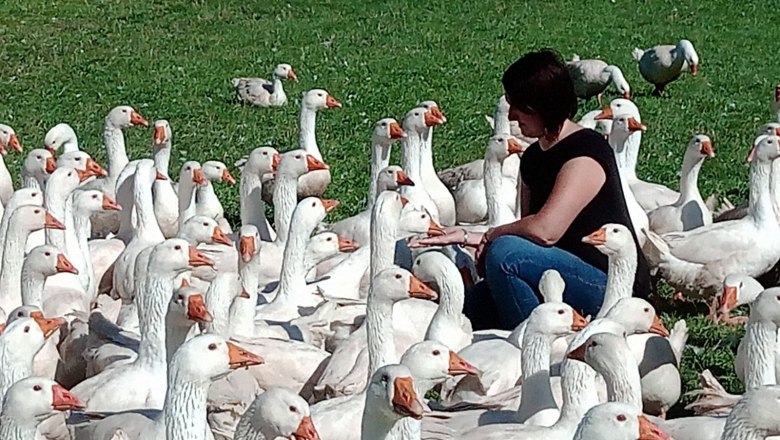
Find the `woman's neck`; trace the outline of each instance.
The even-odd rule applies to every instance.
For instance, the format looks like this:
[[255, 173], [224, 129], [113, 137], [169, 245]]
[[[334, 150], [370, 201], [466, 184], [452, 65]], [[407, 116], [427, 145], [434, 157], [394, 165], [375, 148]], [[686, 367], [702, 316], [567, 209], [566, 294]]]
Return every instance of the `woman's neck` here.
[[553, 147], [570, 135], [584, 128], [570, 120], [566, 119], [560, 129], [553, 133], [549, 133], [539, 137], [538, 139], [540, 146], [543, 151], [546, 151]]

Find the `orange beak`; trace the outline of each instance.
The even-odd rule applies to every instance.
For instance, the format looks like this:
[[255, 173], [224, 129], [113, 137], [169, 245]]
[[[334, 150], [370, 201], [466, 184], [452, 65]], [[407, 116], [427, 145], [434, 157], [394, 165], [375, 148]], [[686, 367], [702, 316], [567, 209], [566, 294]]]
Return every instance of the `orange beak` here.
[[212, 322], [213, 319], [206, 306], [204, 300], [203, 295], [199, 294], [189, 296], [187, 307], [187, 316], [189, 320], [203, 323]]
[[400, 186], [415, 186], [415, 184], [410, 178], [403, 170], [399, 170], [397, 173], [396, 178], [396, 184]]
[[[52, 156], [56, 158], [56, 152], [54, 148], [53, 147], [45, 146], [44, 149], [48, 151], [48, 152], [52, 154]], [[5, 152], [6, 151], [2, 150], [3, 154], [5, 154]]]
[[392, 400], [393, 410], [399, 415], [411, 417], [420, 421], [423, 416], [423, 408], [418, 399], [413, 384], [412, 378], [408, 377], [394, 379], [394, 395]]
[[57, 167], [54, 157], [47, 157], [45, 163], [45, 169], [46, 173], [51, 174]]
[[314, 426], [312, 418], [309, 416], [305, 416], [301, 421], [298, 426], [296, 430], [292, 435], [292, 439], [297, 440], [320, 440], [320, 436]]
[[698, 72], [698, 65], [696, 64], [692, 64], [690, 67], [691, 74], [695, 76]]
[[404, 197], [405, 196], [400, 196], [400, 200], [403, 208], [404, 207], [409, 203], [409, 202], [408, 198]]
[[339, 236], [338, 239], [339, 252], [351, 252], [356, 250], [360, 247], [358, 243], [352, 240]]
[[646, 126], [637, 121], [635, 118], [631, 117], [629, 118], [628, 119], [628, 128], [629, 132], [643, 131], [647, 130]]
[[401, 127], [397, 122], [394, 122], [389, 125], [389, 135], [390, 139], [399, 139], [404, 138], [407, 136], [406, 134]]
[[256, 248], [255, 244], [254, 237], [248, 236], [242, 236], [239, 240], [239, 252], [241, 256], [244, 263], [249, 263], [256, 252]]
[[440, 120], [442, 124], [446, 122], [448, 120], [438, 106], [435, 106], [430, 109], [430, 111], [433, 115], [434, 116]]
[[207, 182], [203, 174], [202, 169], [195, 169], [193, 172], [193, 176], [192, 178], [193, 182], [197, 184], [198, 185], [203, 185]]
[[249, 293], [244, 289], [242, 289], [242, 290], [238, 296], [242, 298], [249, 299], [251, 299], [251, 297]]
[[673, 440], [673, 438], [647, 419], [644, 415], [638, 415], [639, 423], [639, 436], [638, 440]]
[[102, 204], [102, 208], [103, 210], [112, 211], [120, 211], [122, 208], [117, 202], [108, 197], [104, 195], [103, 197]]
[[432, 300], [436, 298], [436, 292], [434, 291], [424, 283], [416, 277], [412, 275], [410, 279], [410, 283], [408, 293], [411, 298], [415, 298], [428, 300]]
[[329, 108], [338, 108], [342, 107], [342, 104], [332, 96], [328, 95], [326, 99], [326, 107]]
[[58, 328], [66, 323], [65, 318], [55, 318], [49, 319], [43, 318], [40, 314], [35, 316], [31, 316], [39, 326], [46, 339], [53, 334]]
[[779, 85], [775, 87], [775, 102], [780, 102], [780, 85]]
[[137, 112], [136, 111], [132, 111], [130, 117], [130, 123], [135, 126], [142, 125], [145, 127], [148, 127], [148, 121], [144, 118]]
[[224, 169], [221, 177], [222, 181], [231, 185], [236, 183], [235, 179], [230, 172], [226, 169]]
[[163, 174], [159, 171], [156, 171], [155, 180], [159, 180], [164, 181], [168, 180], [168, 177]]
[[65, 225], [54, 217], [47, 211], [45, 214], [44, 228], [49, 229], [65, 230]]
[[466, 361], [454, 352], [450, 350], [449, 355], [449, 365], [448, 374], [453, 376], [464, 375], [468, 375], [479, 376], [479, 370], [475, 367]]
[[583, 242], [590, 245], [597, 246], [606, 244], [606, 229], [602, 228], [598, 230], [587, 236], [582, 239]]
[[233, 244], [232, 240], [222, 231], [220, 227], [216, 226], [211, 238], [214, 243], [222, 244], [228, 246], [232, 246]]
[[649, 330], [650, 333], [656, 334], [663, 337], [669, 337], [670, 335], [669, 331], [664, 325], [660, 318], [656, 315], [654, 318], [652, 325]]
[[629, 100], [631, 99], [631, 96], [630, 92], [626, 92], [623, 94], [623, 98]]
[[306, 159], [308, 171], [323, 170], [328, 169], [328, 165], [311, 155], [306, 155]]
[[508, 143], [508, 147], [507, 151], [508, 151], [510, 155], [513, 154], [521, 154], [523, 153], [525, 149], [519, 141], [514, 138], [509, 138]]
[[153, 141], [155, 145], [160, 145], [164, 143], [166, 139], [166, 131], [164, 126], [160, 125], [155, 125], [153, 136]]
[[52, 408], [57, 411], [63, 411], [80, 409], [84, 409], [86, 406], [74, 395], [58, 384], [54, 384], [52, 387]]
[[719, 309], [723, 312], [729, 312], [734, 309], [737, 305], [738, 297], [738, 291], [736, 287], [732, 286], [725, 286], [723, 290], [722, 294], [719, 300]]
[[272, 160], [272, 171], [275, 172], [277, 171], [280, 161], [281, 157], [282, 156], [278, 153], [274, 153]]
[[329, 213], [338, 206], [339, 206], [340, 202], [338, 200], [330, 199], [320, 199], [322, 204], [325, 209], [326, 213]]
[[427, 233], [428, 237], [436, 237], [445, 235], [446, 233], [443, 228], [439, 225], [432, 219], [430, 219], [429, 223], [429, 227]]
[[88, 157], [86, 165], [86, 171], [90, 173], [95, 176], [98, 176], [102, 177], [107, 175], [107, 171], [102, 167], [94, 160]]
[[4, 323], [2, 324], [0, 324], [0, 336], [3, 333], [6, 327], [6, 324]]
[[214, 261], [209, 258], [204, 254], [198, 251], [195, 247], [189, 246], [189, 265], [193, 267], [209, 266], [213, 267]]
[[67, 273], [78, 274], [78, 271], [72, 264], [65, 256], [64, 254], [58, 254], [55, 268], [58, 273]]
[[585, 361], [586, 349], [586, 344], [584, 343], [578, 347], [574, 350], [568, 353], [566, 357], [569, 359], [577, 360], [583, 362], [587, 362]]
[[288, 79], [291, 79], [297, 82], [298, 80], [296, 73], [291, 69], [288, 72], [288, 76], [287, 74]]
[[182, 278], [180, 283], [180, 287], [190, 287], [190, 283], [189, 282], [186, 278]]
[[595, 120], [609, 120], [613, 119], [614, 115], [612, 110], [610, 106], [603, 108], [601, 112], [595, 117]]
[[573, 312], [573, 316], [571, 328], [572, 331], [576, 332], [580, 331], [585, 328], [588, 324], [587, 320], [575, 310]]
[[704, 141], [701, 146], [700, 153], [705, 156], [712, 158], [714, 158], [715, 154], [711, 141]]
[[235, 369], [263, 364], [264, 362], [262, 358], [245, 350], [230, 342], [227, 342], [229, 353], [229, 363], [230, 369]]
[[12, 133], [9, 138], [8, 143], [8, 147], [18, 152], [22, 152], [23, 150], [21, 145], [16, 134]]
[[434, 115], [432, 111], [427, 111], [424, 115], [424, 122], [427, 127], [430, 127], [443, 125], [443, 121]]

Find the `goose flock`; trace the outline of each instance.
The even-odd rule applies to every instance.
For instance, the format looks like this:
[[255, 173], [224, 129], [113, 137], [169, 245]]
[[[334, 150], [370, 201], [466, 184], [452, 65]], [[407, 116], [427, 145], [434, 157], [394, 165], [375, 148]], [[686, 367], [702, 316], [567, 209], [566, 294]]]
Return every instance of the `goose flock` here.
[[[554, 268], [546, 271], [538, 287], [545, 301], [513, 331], [474, 330], [463, 312], [464, 298], [477, 279], [472, 248], [458, 246], [420, 247], [412, 240], [441, 235], [455, 228], [479, 231], [519, 219], [518, 169], [523, 151], [532, 143], [509, 118], [509, 104], [501, 96], [489, 121], [493, 131], [481, 159], [437, 172], [433, 160], [433, 133], [448, 122], [437, 102], [423, 100], [398, 120], [388, 117], [377, 120], [368, 140], [371, 180], [365, 211], [333, 223], [326, 218], [340, 203], [322, 196], [334, 175], [316, 137], [316, 114], [342, 105], [323, 88], [305, 92], [300, 102], [300, 148], [288, 152], [260, 146], [238, 161], [240, 214], [227, 215], [214, 186], [237, 184], [228, 166], [220, 161], [184, 161], [175, 183], [170, 170], [174, 128], [163, 118], [151, 124], [151, 156], [129, 160], [123, 132], [149, 127], [149, 121], [131, 106], [116, 106], [104, 118], [103, 142], [108, 160], [106, 169], [81, 148], [76, 133], [66, 122], [53, 126], [22, 163], [20, 188], [13, 182], [2, 155], [23, 152], [20, 133], [0, 124], [0, 323], [0, 440], [245, 440], [250, 439], [333, 440], [502, 439], [599, 440], [757, 440], [780, 435], [780, 343], [780, 288], [762, 285], [756, 278], [777, 269], [780, 249], [780, 85], [774, 92], [778, 120], [761, 126], [749, 151], [750, 195], [746, 206], [716, 209], [713, 196], [705, 201], [697, 187], [702, 162], [714, 156], [714, 140], [700, 133], [678, 149], [683, 158], [679, 190], [640, 179], [636, 172], [644, 124], [621, 69], [601, 61], [576, 58], [568, 64], [580, 98], [601, 97], [610, 83], [623, 96], [583, 116], [581, 125], [603, 132], [614, 150], [633, 227], [643, 247], [637, 250], [629, 226], [608, 224], [581, 239], [609, 257], [605, 299], [598, 316], [584, 317], [562, 301], [565, 284]], [[728, 394], [708, 371], [702, 372], [702, 397], [691, 406], [697, 416], [667, 420], [666, 413], [680, 398], [682, 386], [679, 370], [688, 335], [686, 323], [678, 320], [668, 331], [649, 302], [631, 295], [639, 252], [645, 253], [656, 274], [683, 293], [712, 301], [712, 319], [747, 328], [734, 365], [748, 392], [741, 396]], [[660, 94], [685, 71], [696, 74], [700, 61], [690, 41], [633, 52], [641, 74]], [[279, 64], [270, 80], [237, 77], [233, 82], [238, 102], [263, 107], [287, 105], [283, 81], [297, 78], [290, 64]], [[749, 318], [730, 316], [743, 303], [751, 306]], [[391, 150], [401, 146], [402, 165], [390, 164]], [[266, 219], [265, 203], [273, 203], [274, 219]]]

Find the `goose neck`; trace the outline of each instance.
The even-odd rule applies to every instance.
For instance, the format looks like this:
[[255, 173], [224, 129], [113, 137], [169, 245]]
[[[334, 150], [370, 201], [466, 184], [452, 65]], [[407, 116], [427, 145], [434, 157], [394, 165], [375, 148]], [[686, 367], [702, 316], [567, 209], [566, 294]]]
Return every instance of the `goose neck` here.
[[432, 145], [433, 127], [428, 127], [423, 132], [421, 136], [420, 161], [420, 169], [421, 173], [430, 176], [436, 176], [436, 172], [434, 168], [433, 159]]
[[392, 321], [393, 303], [386, 299], [379, 297], [380, 293], [375, 292], [372, 285], [369, 290], [366, 313], [367, 339], [369, 359], [369, 377], [381, 367], [388, 364], [397, 362]]
[[205, 303], [208, 310], [212, 317], [212, 321], [206, 325], [208, 333], [216, 334], [225, 338], [230, 338], [230, 312], [231, 298], [235, 295], [230, 285], [228, 274], [220, 273], [217, 277], [211, 284], [205, 294]]
[[440, 310], [449, 318], [458, 318], [461, 316], [465, 299], [464, 294], [465, 288], [460, 274], [454, 265], [448, 264], [442, 272], [436, 278], [436, 282], [439, 287], [440, 293], [439, 305], [437, 311]]
[[316, 129], [316, 110], [310, 109], [304, 105], [301, 109], [300, 118], [300, 136], [299, 140], [301, 148], [319, 160], [323, 160], [317, 143], [315, 131]]
[[32, 375], [33, 356], [26, 355], [30, 351], [14, 349], [2, 341], [0, 341], [0, 362], [2, 362], [3, 367], [0, 373], [0, 400], [1, 402], [10, 387], [17, 382]]
[[610, 363], [605, 367], [601, 373], [606, 383], [608, 401], [621, 402], [632, 405], [640, 411], [643, 407], [641, 391], [641, 383], [638, 369], [632, 354], [629, 352], [624, 353], [620, 353], [621, 361], [618, 363]]
[[180, 179], [178, 190], [179, 189], [178, 199], [179, 201], [179, 227], [181, 228], [184, 223], [190, 218], [195, 215], [196, 204], [195, 203], [196, 190], [193, 180], [184, 178], [186, 179]]
[[511, 127], [508, 112], [502, 111], [504, 110], [497, 109], [494, 114], [494, 135], [511, 135]]
[[489, 226], [496, 226], [507, 223], [513, 220], [510, 213], [507, 207], [502, 208], [503, 204], [501, 198], [502, 170], [502, 164], [498, 161], [492, 158], [486, 158], [484, 164], [484, 185], [487, 208], [488, 222]]
[[726, 419], [721, 438], [721, 440], [763, 440], [770, 437], [771, 433], [763, 429], [757, 429], [750, 420], [750, 409], [747, 400], [742, 398], [735, 406]]
[[680, 181], [680, 201], [683, 202], [696, 199], [701, 199], [698, 187], [698, 179], [699, 173], [704, 161], [704, 158], [700, 156], [686, 155], [684, 159]]
[[20, 424], [15, 418], [8, 416], [0, 415], [0, 437], [4, 440], [35, 440], [38, 430], [36, 425], [32, 424], [27, 425], [25, 424]]
[[372, 211], [370, 230], [370, 279], [373, 280], [376, 275], [383, 270], [389, 268], [394, 264], [396, 240], [399, 230], [399, 212], [389, 212], [385, 208], [385, 206], [375, 205]]
[[77, 277], [81, 283], [84, 292], [90, 292], [89, 288], [93, 277], [91, 257], [89, 253], [88, 240], [91, 233], [91, 226], [89, 214], [82, 211], [74, 207], [74, 197], [75, 193], [71, 193], [67, 202], [66, 209], [64, 238], [65, 244], [64, 250], [67, 257], [78, 271]]
[[137, 305], [139, 321], [140, 341], [136, 363], [164, 370], [167, 366], [166, 359], [166, 325], [167, 299], [171, 299], [175, 274], [162, 275], [153, 272], [147, 274], [144, 283], [144, 288], [137, 291], [135, 299]]
[[165, 336], [166, 342], [166, 363], [170, 364], [172, 358], [177, 349], [185, 342], [192, 327], [191, 321], [181, 317], [177, 316], [169, 310], [166, 316], [166, 332]]
[[3, 253], [2, 265], [0, 268], [0, 301], [5, 306], [9, 307], [8, 312], [21, 304], [21, 296], [17, 294], [18, 290], [21, 285], [21, 275], [24, 258], [24, 252], [27, 239], [31, 231], [17, 220], [12, 217], [9, 227], [5, 242], [5, 249]]
[[637, 259], [636, 248], [632, 246], [629, 248], [625, 249], [625, 255], [615, 256], [609, 256], [608, 263], [607, 283], [603, 303], [596, 317], [601, 318], [605, 317], [607, 313], [619, 300], [632, 296], [633, 282], [636, 273]]
[[746, 389], [749, 390], [763, 385], [776, 384], [775, 361], [775, 351], [777, 328], [771, 321], [756, 321], [749, 321], [745, 334], [746, 348], [745, 376], [744, 380]]
[[222, 217], [224, 215], [224, 211], [215, 191], [214, 186], [211, 182], [207, 182], [205, 185], [199, 186], [196, 191], [196, 198], [198, 206], [198, 214], [206, 215], [207, 217], [216, 218]]
[[587, 411], [598, 404], [597, 391], [595, 383], [596, 374], [594, 370], [584, 363], [565, 359], [562, 365], [562, 393], [563, 403], [561, 407], [561, 413], [559, 421], [554, 426], [558, 428], [565, 428], [573, 434], [578, 424]]
[[772, 208], [774, 212], [776, 219], [780, 225], [780, 160], [772, 161], [772, 166], [770, 174], [770, 196], [772, 203]]
[[777, 221], [775, 217], [769, 190], [771, 170], [773, 165], [769, 162], [755, 160], [751, 168], [751, 178], [750, 178], [748, 210], [756, 223], [771, 223], [777, 226]]
[[611, 133], [608, 142], [613, 149], [618, 167], [626, 179], [636, 179], [636, 164], [639, 147], [641, 143], [641, 131], [630, 133], [620, 131]]
[[107, 154], [108, 170], [108, 174], [111, 181], [115, 183], [121, 172], [129, 162], [126, 149], [124, 136], [121, 129], [114, 126], [107, 117], [104, 127], [103, 139]]
[[72, 207], [69, 202], [69, 196], [72, 192], [72, 188], [65, 188], [56, 184], [44, 192], [44, 203], [48, 212], [57, 219], [63, 221], [66, 228], [66, 230], [51, 229], [49, 228], [45, 229], [45, 235], [47, 243], [56, 247], [61, 250], [67, 250], [65, 236], [67, 230], [74, 227], [71, 211]]
[[289, 233], [291, 219], [297, 203], [297, 177], [288, 175], [283, 173], [279, 175], [274, 190], [273, 198], [274, 208], [274, 225], [277, 235], [276, 243], [283, 244], [287, 242]]
[[361, 440], [412, 440], [397, 436], [393, 431], [395, 426], [400, 420], [394, 417], [390, 417], [378, 409], [383, 405], [387, 406], [387, 402], [382, 400], [379, 396], [374, 397], [367, 393], [365, 407], [363, 413], [361, 429]]
[[136, 236], [141, 236], [151, 241], [161, 242], [165, 239], [160, 228], [154, 213], [154, 205], [152, 195], [152, 183], [147, 181], [139, 176], [136, 176], [134, 187], [134, 206], [137, 217], [137, 223]]
[[240, 196], [239, 200], [242, 225], [254, 225], [259, 231], [263, 231], [266, 227], [265, 212], [265, 204], [262, 198], [262, 177], [247, 170], [242, 173], [239, 188]]
[[543, 371], [548, 371], [549, 377], [549, 363], [552, 339], [550, 336], [539, 333], [527, 328], [523, 338], [523, 346], [521, 356], [521, 361], [524, 381], [537, 375]]
[[378, 183], [377, 181], [381, 171], [389, 165], [390, 156], [392, 148], [390, 144], [374, 138], [371, 149], [371, 173], [369, 191], [367, 200], [369, 209], [372, 208], [379, 193]]
[[39, 271], [31, 268], [29, 263], [33, 262], [28, 259], [27, 258], [23, 264], [21, 276], [21, 290], [22, 304], [26, 306], [28, 305], [42, 308], [42, 296], [44, 289], [46, 277]]
[[209, 382], [193, 381], [180, 372], [176, 360], [172, 363], [168, 381], [169, 383], [163, 409], [163, 415], [166, 431], [166, 438], [172, 440], [205, 440], [207, 427], [206, 406]]
[[293, 221], [284, 251], [279, 286], [279, 298], [289, 298], [298, 293], [304, 293], [306, 290], [305, 274], [306, 276], [305, 259], [306, 247], [308, 243], [311, 230], [302, 222]]
[[421, 154], [422, 142], [421, 135], [415, 130], [407, 130], [407, 137], [403, 139], [402, 163], [404, 171], [405, 171], [413, 182], [421, 182]]
[[153, 160], [157, 171], [166, 177], [169, 177], [169, 169], [171, 150], [171, 141], [166, 141], [161, 144], [153, 146]]

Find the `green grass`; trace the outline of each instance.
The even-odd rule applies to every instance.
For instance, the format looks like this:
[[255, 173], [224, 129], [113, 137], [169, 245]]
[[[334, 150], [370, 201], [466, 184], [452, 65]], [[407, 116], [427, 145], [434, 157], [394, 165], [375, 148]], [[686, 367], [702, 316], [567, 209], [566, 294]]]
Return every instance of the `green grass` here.
[[[26, 149], [42, 146], [44, 131], [60, 121], [75, 127], [83, 147], [104, 163], [101, 136], [103, 117], [114, 105], [130, 104], [150, 120], [167, 118], [174, 130], [174, 169], [186, 159], [220, 159], [229, 165], [258, 145], [270, 143], [283, 150], [297, 146], [297, 100], [305, 89], [324, 88], [344, 103], [343, 109], [323, 112], [318, 121], [318, 140], [333, 173], [333, 183], [326, 194], [343, 202], [334, 218], [356, 213], [363, 205], [367, 186], [369, 133], [373, 122], [386, 116], [400, 117], [422, 99], [435, 99], [450, 119], [435, 135], [435, 163], [440, 169], [482, 156], [489, 131], [482, 114], [490, 114], [501, 89], [499, 78], [504, 68], [526, 50], [552, 46], [567, 56], [600, 57], [623, 68], [648, 129], [644, 139], [638, 173], [641, 177], [676, 187], [684, 147], [694, 133], [705, 133], [713, 138], [718, 157], [704, 165], [700, 178], [701, 193], [727, 196], [735, 203], [747, 195], [747, 168], [744, 160], [756, 127], [770, 119], [771, 88], [778, 82], [777, 20], [767, 2], [745, 1], [737, 8], [728, 0], [704, 2], [682, 0], [517, 2], [494, 0], [362, 1], [346, 0], [300, 1], [203, 1], [165, 0], [151, 2], [52, 0], [5, 0], [0, 6], [0, 121], [15, 127]], [[698, 77], [685, 76], [668, 88], [669, 98], [649, 97], [650, 86], [640, 79], [630, 49], [674, 42], [684, 37], [693, 41], [702, 60]], [[711, 367], [732, 391], [738, 389], [730, 365], [737, 335], [710, 325], [698, 317], [687, 316], [692, 332], [690, 344], [698, 349], [686, 351], [684, 374], [688, 388], [695, 384], [695, 371]], [[234, 105], [229, 79], [238, 75], [267, 76], [280, 61], [293, 64], [301, 82], [285, 84], [292, 103], [285, 108], [263, 109]], [[132, 129], [126, 133], [131, 158], [149, 156], [152, 130]], [[217, 189], [232, 219], [237, 219], [237, 187]], [[6, 156], [13, 171], [19, 170], [20, 155]], [[596, 107], [594, 101], [581, 104], [581, 113]]]

